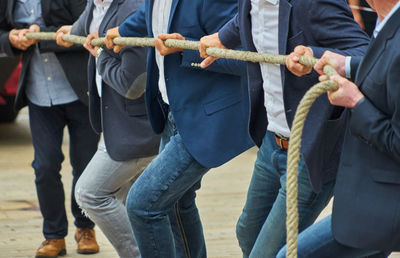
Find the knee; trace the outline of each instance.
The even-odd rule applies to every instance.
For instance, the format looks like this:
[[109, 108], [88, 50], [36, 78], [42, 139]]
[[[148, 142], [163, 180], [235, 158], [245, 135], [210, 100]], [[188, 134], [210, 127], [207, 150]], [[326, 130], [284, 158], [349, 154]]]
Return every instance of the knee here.
[[75, 187], [75, 193], [74, 191], [76, 201], [78, 205], [82, 208], [87, 209], [94, 206], [98, 206], [100, 205], [102, 201], [100, 197], [96, 196], [96, 193], [86, 184], [82, 181], [78, 180]]
[[254, 243], [252, 240], [253, 238], [249, 233], [242, 218], [243, 217], [240, 217], [236, 225], [236, 236], [240, 247], [243, 253], [244, 257], [248, 257], [250, 254], [252, 247]]
[[278, 253], [276, 257], [279, 258], [285, 258], [286, 256], [286, 250], [287, 252], [286, 247], [285, 245], [282, 249], [281, 247], [281, 249]]
[[35, 160], [32, 164], [33, 169], [34, 167], [35, 173], [35, 180], [37, 184], [44, 183], [49, 183], [48, 181], [60, 180], [61, 176], [59, 172], [60, 172], [61, 168], [61, 162], [53, 161], [48, 160], [48, 161], [42, 160], [44, 161]]

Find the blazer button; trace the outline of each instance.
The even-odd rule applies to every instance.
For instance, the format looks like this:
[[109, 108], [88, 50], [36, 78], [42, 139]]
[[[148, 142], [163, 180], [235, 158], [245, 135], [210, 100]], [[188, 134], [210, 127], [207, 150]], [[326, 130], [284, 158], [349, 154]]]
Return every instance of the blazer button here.
[[87, 92], [87, 96], [90, 96], [90, 94], [88, 90]]

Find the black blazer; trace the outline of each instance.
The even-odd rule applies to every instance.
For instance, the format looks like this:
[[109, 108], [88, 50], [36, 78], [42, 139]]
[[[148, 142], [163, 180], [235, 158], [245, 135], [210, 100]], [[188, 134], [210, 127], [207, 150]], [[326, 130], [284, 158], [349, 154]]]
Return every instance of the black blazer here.
[[[125, 97], [131, 88], [140, 81], [145, 84], [146, 73], [146, 59], [147, 53], [146, 48], [138, 47], [125, 47], [119, 54], [115, 54], [112, 50], [104, 49], [97, 61], [97, 67], [103, 79], [102, 88], [102, 97], [100, 98], [96, 87], [95, 74], [96, 63], [94, 57], [90, 55], [88, 66], [89, 92], [89, 103], [90, 119], [92, 126], [96, 132], [103, 132], [104, 139], [107, 150], [111, 158], [115, 160], [128, 160], [134, 158], [147, 157], [157, 154], [160, 141], [160, 137], [155, 135], [148, 120], [145, 104], [144, 94], [139, 98], [135, 100], [129, 99]], [[99, 36], [104, 36], [107, 30], [121, 24], [126, 18], [137, 10], [144, 2], [143, 0], [114, 0], [108, 10], [99, 28]], [[80, 17], [74, 24], [70, 34], [85, 36], [89, 34], [89, 27], [92, 20], [92, 16], [94, 5], [93, 0], [90, 0], [85, 10]]]
[[333, 208], [332, 227], [335, 239], [345, 245], [372, 250], [387, 250], [400, 251], [400, 92], [400, 52], [399, 48], [400, 36], [400, 9], [390, 19], [378, 36], [371, 44], [364, 58], [360, 63], [355, 82], [365, 96], [365, 100], [357, 105], [352, 111], [348, 111], [349, 126], [345, 138], [335, 189], [335, 199]]
[[[63, 69], [70, 84], [81, 101], [86, 104], [88, 103], [86, 69], [86, 65], [88, 55], [82, 46], [75, 46], [70, 49], [58, 46], [54, 41], [40, 41], [38, 45], [41, 52], [54, 52], [56, 55]], [[25, 106], [27, 103], [25, 92], [27, 72], [28, 71], [34, 48], [30, 47], [27, 51], [21, 51], [12, 47], [8, 39], [9, 31], [15, 28], [28, 28], [27, 24], [18, 24], [14, 22], [13, 13], [16, 0], [0, 0], [0, 50], [10, 56], [14, 56], [22, 54], [22, 70], [17, 94], [15, 104], [15, 108], [18, 110]], [[72, 24], [79, 16], [86, 6], [86, 0], [42, 0], [42, 14], [45, 24], [41, 29], [42, 32], [48, 31], [53, 32], [63, 25], [68, 24]]]

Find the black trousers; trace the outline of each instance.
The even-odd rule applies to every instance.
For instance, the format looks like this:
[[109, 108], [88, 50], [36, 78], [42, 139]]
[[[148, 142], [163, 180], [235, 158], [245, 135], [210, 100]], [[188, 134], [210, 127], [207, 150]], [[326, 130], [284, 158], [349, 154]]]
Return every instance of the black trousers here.
[[85, 227], [94, 228], [94, 223], [83, 215], [75, 200], [74, 191], [75, 185], [79, 177], [96, 151], [99, 137], [92, 129], [89, 120], [88, 107], [79, 101], [50, 107], [41, 107], [30, 103], [28, 104], [29, 110], [30, 126], [34, 150], [34, 160], [31, 164], [35, 171], [35, 181], [40, 208], [43, 218], [43, 233], [46, 238], [64, 238], [68, 232], [68, 225], [64, 202], [65, 198], [63, 186], [60, 173], [61, 167], [64, 157], [61, 147], [63, 139], [64, 126], [68, 127], [70, 142], [70, 162], [72, 166], [72, 170], [73, 178], [71, 196], [71, 207], [72, 213], [75, 219], [74, 223], [76, 227]]

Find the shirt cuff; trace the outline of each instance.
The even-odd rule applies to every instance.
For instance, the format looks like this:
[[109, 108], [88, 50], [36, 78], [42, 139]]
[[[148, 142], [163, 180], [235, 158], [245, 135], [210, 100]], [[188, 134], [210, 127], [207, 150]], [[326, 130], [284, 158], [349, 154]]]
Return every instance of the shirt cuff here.
[[345, 74], [348, 79], [351, 79], [351, 56], [346, 56], [345, 61]]

